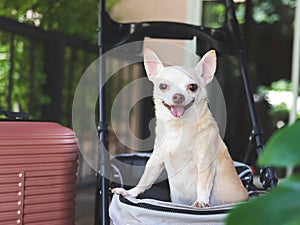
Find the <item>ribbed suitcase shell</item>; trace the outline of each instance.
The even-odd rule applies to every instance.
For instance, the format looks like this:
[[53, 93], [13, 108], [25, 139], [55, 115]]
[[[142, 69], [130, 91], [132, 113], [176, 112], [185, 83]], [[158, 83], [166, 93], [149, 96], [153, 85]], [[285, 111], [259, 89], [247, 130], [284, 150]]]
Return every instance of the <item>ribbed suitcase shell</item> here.
[[77, 164], [77, 158], [78, 150], [76, 137], [73, 131], [56, 123], [44, 122], [34, 122], [0, 121], [0, 225], [7, 225], [19, 224], [30, 225], [70, 225], [75, 224], [74, 218], [75, 196], [75, 187]]

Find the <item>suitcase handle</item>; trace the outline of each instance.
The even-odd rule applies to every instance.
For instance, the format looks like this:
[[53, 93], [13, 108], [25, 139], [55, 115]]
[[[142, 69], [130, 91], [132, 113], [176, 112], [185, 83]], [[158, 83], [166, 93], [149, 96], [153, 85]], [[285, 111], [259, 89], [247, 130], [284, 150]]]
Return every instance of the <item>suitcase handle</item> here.
[[28, 120], [30, 116], [28, 113], [17, 112], [13, 112], [7, 111], [0, 109], [0, 115], [4, 115], [5, 116], [9, 119], [19, 119]]

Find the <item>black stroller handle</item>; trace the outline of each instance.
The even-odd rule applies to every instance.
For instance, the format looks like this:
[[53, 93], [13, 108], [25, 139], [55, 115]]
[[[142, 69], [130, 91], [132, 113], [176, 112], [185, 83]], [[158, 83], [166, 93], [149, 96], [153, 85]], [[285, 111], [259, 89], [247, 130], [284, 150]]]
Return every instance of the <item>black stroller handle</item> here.
[[[107, 50], [124, 44], [136, 41], [142, 41], [145, 37], [167, 39], [192, 40], [195, 36], [198, 42], [204, 43], [210, 47], [215, 49], [219, 54], [233, 54], [236, 52], [235, 45], [232, 38], [228, 34], [229, 30], [226, 26], [221, 28], [211, 28], [189, 24], [174, 22], [167, 22], [163, 21], [151, 22], [127, 23], [118, 23], [112, 20], [107, 12], [103, 12], [103, 30], [107, 31], [109, 32], [103, 33], [103, 41], [106, 45]], [[202, 55], [206, 49], [202, 51], [197, 51], [197, 55]], [[139, 48], [139, 52], [143, 51]], [[196, 47], [199, 49], [199, 46]]]
[[[228, 25], [230, 29], [237, 47], [238, 51], [241, 68], [241, 73], [244, 86], [250, 114], [251, 119], [253, 128], [250, 135], [250, 139], [255, 141], [257, 154], [259, 157], [263, 151], [263, 145], [264, 147], [262, 136], [262, 131], [259, 125], [257, 117], [254, 103], [253, 96], [250, 84], [246, 62], [246, 54], [244, 45], [241, 36], [240, 28], [235, 14], [235, 8], [234, 3], [230, 0], [225, 0], [225, 2], [229, 18], [228, 19]], [[265, 189], [269, 188], [273, 188], [277, 185], [278, 180], [275, 169], [268, 167], [260, 169], [260, 181]]]

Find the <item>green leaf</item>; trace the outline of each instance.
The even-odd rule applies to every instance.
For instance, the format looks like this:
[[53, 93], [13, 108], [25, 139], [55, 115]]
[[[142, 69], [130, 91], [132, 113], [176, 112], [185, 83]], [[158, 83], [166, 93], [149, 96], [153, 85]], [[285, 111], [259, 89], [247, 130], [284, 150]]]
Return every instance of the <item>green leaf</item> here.
[[265, 148], [263, 153], [260, 157], [258, 163], [260, 165], [266, 165], [279, 167], [294, 166], [300, 165], [300, 121], [297, 121], [293, 124], [285, 127], [275, 132], [269, 140]]
[[299, 215], [300, 203], [299, 199], [300, 193], [300, 175], [294, 175], [281, 183], [271, 192], [263, 196], [258, 197], [246, 203], [241, 204], [232, 210], [226, 220], [226, 225], [254, 225], [300, 225], [300, 213]]

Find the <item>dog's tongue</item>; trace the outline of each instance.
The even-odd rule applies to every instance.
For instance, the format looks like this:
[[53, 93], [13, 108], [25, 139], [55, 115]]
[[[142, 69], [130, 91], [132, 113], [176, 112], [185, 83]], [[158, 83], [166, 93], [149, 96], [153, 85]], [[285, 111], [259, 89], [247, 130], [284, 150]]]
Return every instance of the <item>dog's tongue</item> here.
[[186, 109], [182, 106], [172, 106], [170, 109], [171, 114], [175, 117], [180, 117], [184, 114], [185, 110]]

